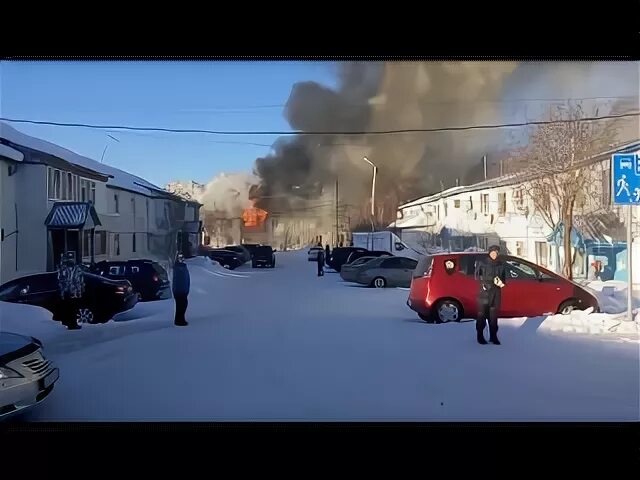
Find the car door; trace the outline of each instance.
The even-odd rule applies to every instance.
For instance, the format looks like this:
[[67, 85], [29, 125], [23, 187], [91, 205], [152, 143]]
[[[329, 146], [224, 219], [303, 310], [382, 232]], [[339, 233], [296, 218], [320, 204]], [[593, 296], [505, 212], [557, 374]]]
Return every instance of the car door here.
[[44, 274], [33, 275], [20, 279], [18, 292], [19, 298], [18, 302], [41, 307], [52, 310], [59, 300], [59, 293], [56, 273], [42, 273]]
[[391, 287], [395, 287], [401, 285], [404, 271], [404, 266], [402, 262], [402, 258], [398, 257], [393, 257], [384, 260], [381, 265], [382, 274], [387, 282], [387, 286]]
[[531, 286], [531, 290], [526, 300], [528, 304], [528, 308], [530, 312], [530, 316], [538, 316], [548, 314], [555, 314], [558, 310], [560, 304], [571, 296], [572, 288], [570, 288], [567, 281], [559, 276], [544, 272], [539, 266], [521, 259], [514, 260], [521, 270], [527, 268], [534, 272], [536, 280]]
[[514, 257], [505, 258], [507, 281], [503, 291], [502, 300], [501, 314], [505, 316], [514, 317], [526, 316], [531, 317], [551, 313], [555, 313], [559, 304], [555, 303], [561, 288], [560, 282], [553, 279], [547, 279], [535, 265]]

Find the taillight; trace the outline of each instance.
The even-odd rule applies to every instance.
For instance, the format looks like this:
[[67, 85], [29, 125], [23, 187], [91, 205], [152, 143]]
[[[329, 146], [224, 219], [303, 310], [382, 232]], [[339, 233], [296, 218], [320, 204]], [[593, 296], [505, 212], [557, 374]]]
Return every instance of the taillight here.
[[153, 281], [156, 282], [160, 281], [159, 280], [158, 276], [156, 275], [153, 276]]

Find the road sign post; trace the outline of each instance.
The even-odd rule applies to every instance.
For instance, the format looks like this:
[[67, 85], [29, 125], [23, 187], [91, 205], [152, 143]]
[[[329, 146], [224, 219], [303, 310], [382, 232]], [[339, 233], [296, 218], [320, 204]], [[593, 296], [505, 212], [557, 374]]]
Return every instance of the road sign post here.
[[633, 209], [640, 205], [640, 151], [635, 153], [615, 154], [612, 157], [612, 181], [613, 201], [614, 205], [626, 205], [628, 211], [627, 226], [627, 271], [628, 275], [627, 298], [627, 313], [629, 321], [633, 321], [633, 304], [632, 300], [633, 284], [633, 266], [632, 268], [633, 246], [632, 226], [633, 220]]

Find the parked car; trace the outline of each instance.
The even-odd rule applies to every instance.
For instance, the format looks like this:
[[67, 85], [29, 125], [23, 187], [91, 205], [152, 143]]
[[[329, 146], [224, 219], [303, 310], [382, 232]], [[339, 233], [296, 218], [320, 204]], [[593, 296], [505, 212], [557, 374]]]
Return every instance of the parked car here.
[[331, 257], [327, 264], [333, 269], [338, 272], [340, 272], [342, 267], [346, 262], [350, 254], [354, 252], [360, 252], [365, 253], [369, 251], [365, 248], [355, 247], [335, 247], [331, 253]]
[[324, 251], [324, 248], [316, 246], [311, 248], [310, 248], [308, 252], [308, 261], [313, 262], [317, 262], [318, 258], [318, 254], [322, 251]]
[[[131, 283], [126, 280], [112, 280], [95, 274], [84, 272], [85, 292], [75, 314], [77, 324], [88, 323], [104, 323], [110, 320], [115, 315], [133, 308], [138, 300], [138, 296], [133, 290]], [[28, 304], [41, 307], [52, 312], [54, 320], [61, 320], [60, 316], [62, 312], [62, 300], [59, 293], [56, 271], [22, 277], [15, 279], [0, 286], [0, 301]]]
[[128, 280], [131, 284], [134, 290], [139, 296], [139, 301], [149, 301], [169, 299], [172, 298], [171, 287], [167, 272], [159, 263], [151, 260], [130, 260], [117, 262], [109, 261], [98, 262], [95, 267], [95, 273], [107, 278], [117, 280]]
[[386, 251], [369, 251], [363, 252], [357, 251], [352, 253], [348, 256], [347, 260], [343, 266], [351, 264], [356, 260], [360, 258], [365, 256], [370, 257], [379, 257], [392, 256], [394, 255]]
[[255, 268], [262, 266], [270, 268], [274, 268], [276, 263], [274, 251], [271, 246], [266, 246], [262, 245], [257, 248], [254, 254], [252, 261], [252, 267]]
[[411, 283], [413, 272], [417, 265], [417, 261], [411, 258], [394, 256], [392, 257], [380, 257], [365, 264], [363, 268], [359, 269], [356, 279], [357, 283], [377, 288], [396, 287], [409, 287]]
[[50, 395], [59, 376], [59, 370], [51, 361], [47, 360], [42, 351], [42, 344], [38, 339], [8, 332], [0, 332], [0, 420], [34, 406]]
[[[477, 299], [480, 286], [475, 277], [476, 262], [487, 254], [469, 253], [444, 253], [422, 258], [414, 273], [407, 305], [417, 313], [421, 319], [430, 322], [441, 322], [460, 321], [464, 316], [475, 317], [478, 311]], [[507, 281], [502, 293], [501, 307], [499, 313], [500, 317], [530, 317], [554, 313], [568, 314], [575, 309], [586, 309], [590, 307], [599, 310], [597, 299], [581, 286], [531, 262], [512, 256], [501, 256], [507, 268]]]
[[252, 259], [256, 249], [261, 245], [259, 244], [242, 244], [243, 248], [244, 247], [250, 252], [251, 258]]
[[242, 261], [245, 263], [249, 262], [251, 260], [252, 256], [251, 252], [244, 246], [240, 245], [237, 245], [233, 246], [227, 246], [223, 249], [235, 252], [239, 254]]
[[345, 281], [350, 282], [356, 282], [358, 273], [367, 263], [380, 257], [366, 256], [359, 258], [351, 263], [343, 265], [340, 274], [341, 278]]
[[233, 270], [244, 264], [240, 254], [236, 252], [223, 249], [213, 249], [208, 251], [206, 255], [211, 259], [217, 261], [220, 265], [226, 269]]

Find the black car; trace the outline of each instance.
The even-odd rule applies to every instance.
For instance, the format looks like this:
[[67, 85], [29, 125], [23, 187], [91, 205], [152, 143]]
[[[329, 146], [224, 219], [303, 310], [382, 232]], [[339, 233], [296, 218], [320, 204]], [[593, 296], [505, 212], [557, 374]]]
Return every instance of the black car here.
[[348, 258], [351, 253], [357, 252], [365, 254], [369, 252], [367, 249], [359, 247], [335, 247], [331, 253], [331, 258], [327, 263], [330, 267], [338, 272], [340, 272], [342, 265], [346, 263]]
[[276, 263], [274, 251], [271, 246], [260, 246], [256, 248], [252, 261], [252, 267], [255, 268], [262, 266], [270, 268], [274, 268]]
[[233, 246], [227, 246], [223, 249], [235, 252], [239, 254], [241, 259], [245, 263], [250, 261], [252, 257], [252, 255], [250, 251], [245, 247], [241, 245], [237, 245]]
[[139, 300], [144, 302], [149, 301], [169, 299], [172, 298], [171, 287], [167, 272], [159, 263], [151, 260], [130, 260], [128, 261], [107, 261], [99, 262], [95, 267], [95, 273], [107, 278], [115, 280], [128, 280], [132, 285], [134, 292], [138, 293], [140, 297]]
[[[84, 294], [76, 312], [76, 320], [79, 324], [84, 323], [104, 323], [110, 320], [115, 315], [133, 308], [138, 300], [138, 296], [133, 290], [131, 283], [126, 280], [112, 280], [95, 274], [84, 272], [85, 290]], [[22, 277], [11, 281], [0, 286], [0, 300], [12, 303], [20, 303], [42, 307], [52, 312], [54, 320], [61, 320], [60, 316], [64, 310], [58, 287], [57, 272], [48, 272]]]
[[360, 258], [365, 256], [376, 257], [393, 256], [393, 254], [389, 252], [385, 251], [366, 251], [364, 252], [358, 251], [351, 253], [344, 264], [345, 265], [353, 263], [356, 260]]
[[240, 254], [236, 252], [231, 251], [223, 249], [212, 249], [206, 252], [206, 256], [213, 260], [217, 262], [223, 267], [230, 270], [233, 270], [244, 264], [244, 262], [241, 258]]

